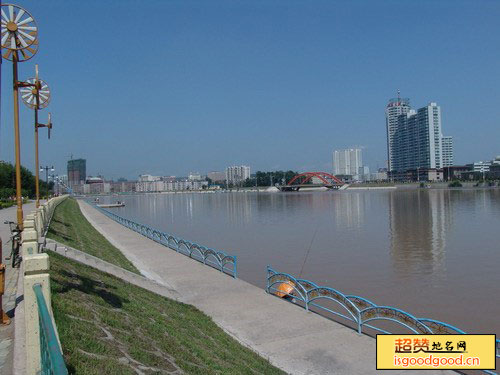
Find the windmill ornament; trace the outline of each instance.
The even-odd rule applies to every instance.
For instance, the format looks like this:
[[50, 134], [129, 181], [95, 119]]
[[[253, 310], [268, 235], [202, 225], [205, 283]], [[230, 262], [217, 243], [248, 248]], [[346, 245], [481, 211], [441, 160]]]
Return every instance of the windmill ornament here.
[[48, 85], [42, 80], [35, 78], [29, 78], [26, 82], [29, 86], [25, 87], [20, 90], [21, 97], [25, 105], [32, 109], [43, 109], [47, 107], [50, 101], [50, 90]]
[[35, 65], [35, 78], [30, 78], [24, 82], [20, 83], [21, 88], [20, 91], [23, 103], [28, 107], [34, 110], [34, 116], [35, 124], [34, 122], [35, 138], [35, 157], [36, 173], [35, 178], [36, 182], [35, 186], [36, 190], [36, 207], [39, 207], [39, 175], [38, 171], [39, 159], [38, 130], [39, 128], [48, 127], [48, 137], [50, 140], [50, 136], [52, 127], [51, 115], [49, 112], [49, 118], [47, 124], [43, 124], [38, 121], [38, 112], [39, 110], [47, 107], [50, 102], [51, 95], [49, 87], [43, 80], [39, 79], [39, 74], [38, 65]]
[[10, 4], [2, 4], [1, 9], [1, 46], [5, 51], [2, 57], [8, 60], [20, 62], [28, 60], [34, 56], [38, 49], [38, 28], [34, 19], [26, 10], [16, 5]]
[[18, 63], [29, 60], [38, 52], [38, 28], [34, 19], [31, 14], [21, 7], [11, 4], [1, 4], [0, 9], [0, 45], [2, 50], [5, 49], [5, 53], [2, 54], [2, 58], [12, 61], [13, 71], [13, 105], [15, 153], [16, 173], [16, 193], [17, 215], [17, 226], [21, 231], [23, 228], [23, 217], [22, 196], [21, 173], [20, 141], [19, 118], [19, 88], [23, 87], [23, 82], [19, 82], [18, 77]]

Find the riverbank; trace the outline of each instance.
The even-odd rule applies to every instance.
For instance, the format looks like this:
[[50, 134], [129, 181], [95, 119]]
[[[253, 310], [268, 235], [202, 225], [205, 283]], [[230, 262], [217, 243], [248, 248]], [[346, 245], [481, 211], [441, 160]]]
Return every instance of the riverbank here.
[[283, 372], [252, 351], [239, 344], [222, 330], [207, 316], [192, 306], [174, 301], [130, 284], [105, 273], [71, 260], [52, 252], [48, 252], [50, 256], [52, 305], [66, 363], [71, 373], [84, 374], [134, 374], [138, 373], [199, 374], [245, 374], [250, 367], [255, 373], [278, 374]]
[[[268, 294], [263, 290], [238, 279], [232, 278], [148, 239], [118, 224], [86, 203], [79, 201], [82, 212], [92, 225], [112, 243], [123, 252], [133, 254], [140, 262], [137, 267], [159, 276], [163, 283], [171, 286], [179, 295], [182, 302], [192, 304], [213, 319], [216, 324], [233, 337], [265, 358], [269, 358], [270, 362], [288, 373], [297, 374], [369, 374], [375, 372], [375, 339], [364, 335], [359, 335], [351, 329]], [[431, 373], [442, 374], [445, 372], [437, 371]]]
[[48, 238], [81, 250], [91, 255], [95, 256], [132, 272], [140, 273], [130, 260], [125, 257], [124, 254], [117, 249], [90, 224], [81, 213], [78, 203], [73, 199], [67, 199], [59, 205], [55, 211], [47, 235]]

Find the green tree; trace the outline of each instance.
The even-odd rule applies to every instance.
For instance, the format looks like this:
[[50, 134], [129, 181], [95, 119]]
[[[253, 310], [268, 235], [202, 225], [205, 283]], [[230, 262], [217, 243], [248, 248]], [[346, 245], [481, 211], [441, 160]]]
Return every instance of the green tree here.
[[291, 170], [285, 171], [278, 170], [280, 171], [271, 171], [267, 172], [259, 171], [256, 172], [256, 177], [258, 186], [268, 186], [276, 184], [287, 184], [299, 173]]
[[[0, 199], [7, 200], [15, 195], [16, 181], [15, 167], [10, 163], [0, 162]], [[35, 190], [35, 176], [26, 168], [21, 166], [21, 177], [22, 195], [34, 198], [36, 193]], [[40, 180], [40, 195], [45, 194], [47, 185], [44, 181]], [[49, 182], [49, 190], [53, 184]]]

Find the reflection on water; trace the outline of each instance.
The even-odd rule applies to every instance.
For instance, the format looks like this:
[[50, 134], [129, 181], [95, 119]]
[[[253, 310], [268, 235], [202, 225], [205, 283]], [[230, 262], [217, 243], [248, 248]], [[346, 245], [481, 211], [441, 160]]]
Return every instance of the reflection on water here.
[[335, 195], [335, 203], [334, 207], [335, 215], [335, 223], [338, 230], [346, 229], [361, 228], [363, 224], [364, 214], [364, 210], [366, 203], [366, 199], [367, 195], [362, 193], [358, 194], [341, 194]]
[[160, 194], [119, 197], [126, 202], [126, 207], [115, 209], [116, 213], [176, 235], [238, 256], [238, 269], [240, 278], [264, 288], [266, 265], [337, 289], [349, 294], [356, 294], [371, 299], [377, 304], [396, 306], [417, 316], [442, 320], [472, 332], [500, 333], [500, 271], [500, 256], [497, 231], [500, 223], [500, 190], [399, 190], [298, 193], [274, 193]]
[[431, 274], [442, 271], [444, 259], [447, 232], [450, 228], [453, 215], [449, 191], [445, 190], [437, 190], [430, 193], [426, 191], [406, 192], [403, 197], [395, 194], [390, 195], [389, 204], [391, 251], [395, 270], [402, 273]]

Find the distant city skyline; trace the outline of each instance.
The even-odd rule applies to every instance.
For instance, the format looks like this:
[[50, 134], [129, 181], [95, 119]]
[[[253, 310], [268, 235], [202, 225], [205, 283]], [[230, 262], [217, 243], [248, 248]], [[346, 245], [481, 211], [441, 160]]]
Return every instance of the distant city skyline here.
[[[500, 153], [497, 140], [500, 136], [499, 77], [496, 67], [500, 51], [490, 46], [500, 44], [497, 22], [500, 11], [500, 2], [478, 1], [360, 2], [266, 2], [215, 0], [211, 2], [179, 1], [149, 1], [139, 8], [132, 0], [97, 2], [46, 2], [23, 0], [18, 4], [29, 10], [36, 19], [40, 30], [40, 52], [32, 59], [20, 65], [19, 78], [24, 79], [34, 76], [34, 64], [39, 64], [41, 78], [49, 84], [52, 94], [51, 106], [39, 113], [42, 122], [51, 111], [54, 126], [50, 142], [43, 134], [40, 138], [40, 164], [55, 166], [57, 174], [66, 174], [66, 165], [70, 157], [87, 159], [87, 174], [118, 178], [136, 179], [141, 174], [187, 176], [190, 171], [224, 171], [228, 165], [248, 165], [253, 170], [331, 171], [332, 151], [363, 144], [363, 161], [374, 171], [387, 165], [387, 143], [383, 110], [388, 98], [397, 96], [397, 89], [419, 107], [431, 101], [441, 105], [445, 135], [452, 135], [455, 165], [491, 159]], [[13, 161], [12, 78], [11, 61], [2, 63], [2, 87], [0, 129], [0, 160]], [[34, 171], [32, 112], [21, 106], [21, 164]], [[136, 28], [147, 29], [147, 33], [132, 32]], [[108, 37], [102, 44], [103, 31]]]

